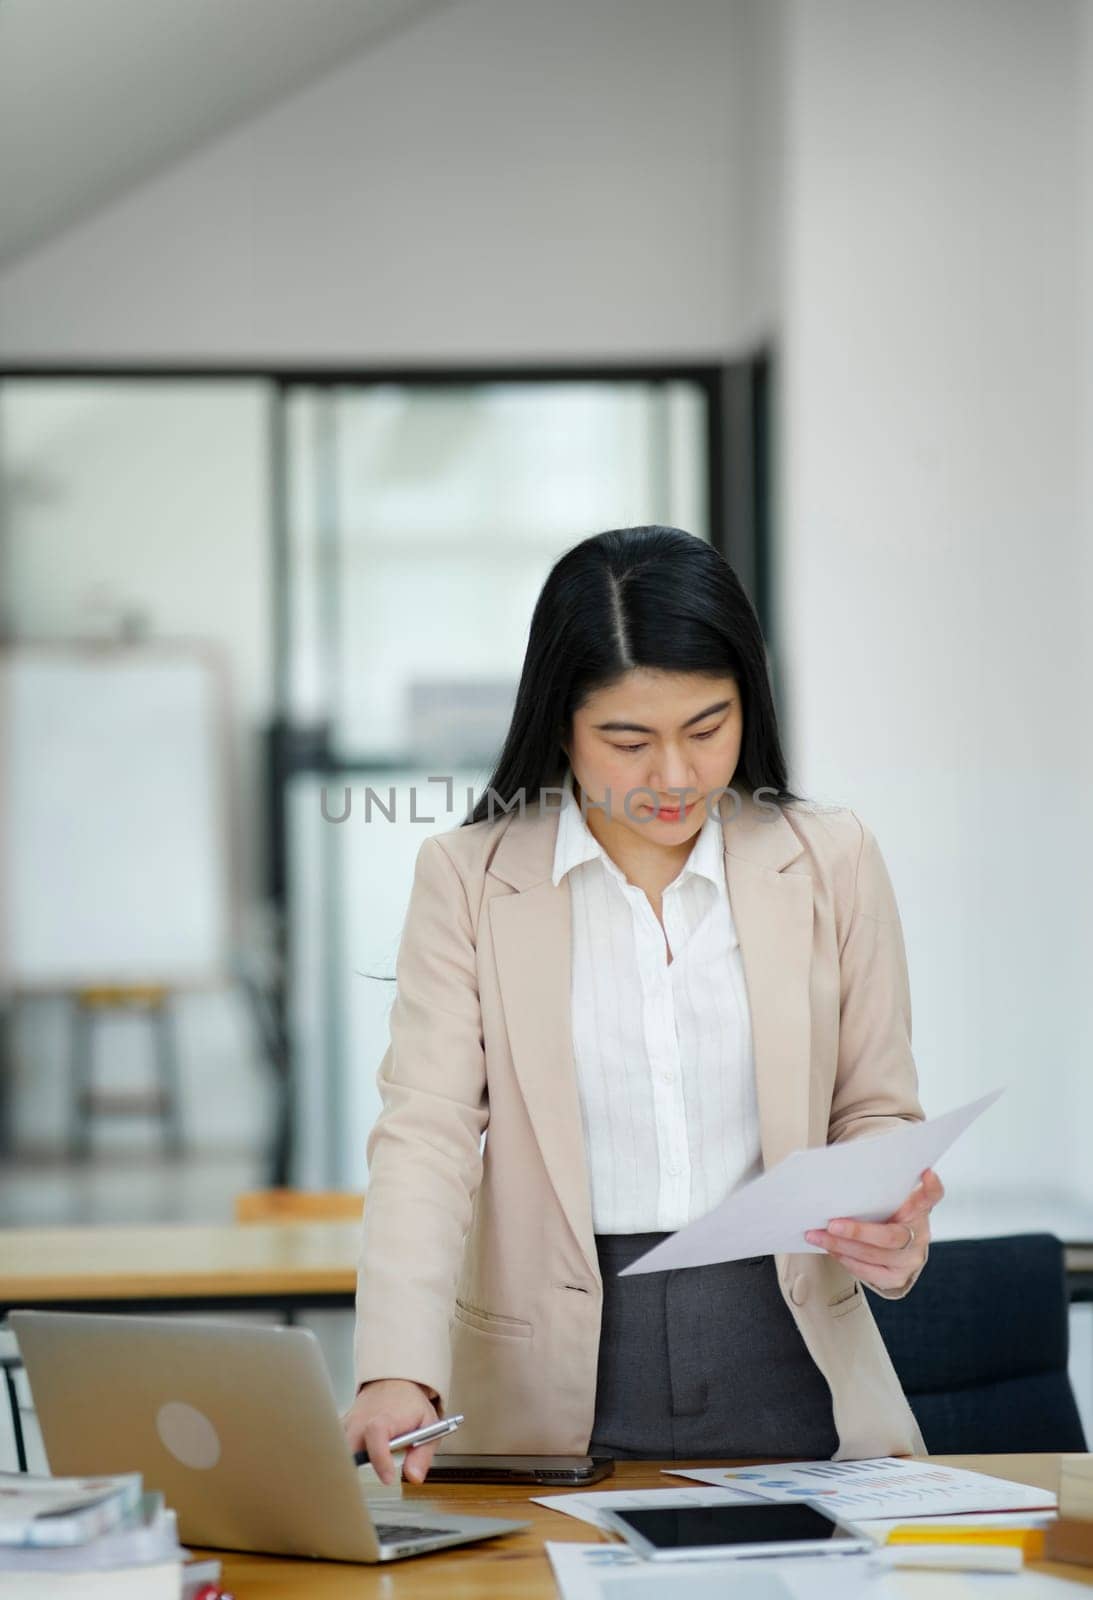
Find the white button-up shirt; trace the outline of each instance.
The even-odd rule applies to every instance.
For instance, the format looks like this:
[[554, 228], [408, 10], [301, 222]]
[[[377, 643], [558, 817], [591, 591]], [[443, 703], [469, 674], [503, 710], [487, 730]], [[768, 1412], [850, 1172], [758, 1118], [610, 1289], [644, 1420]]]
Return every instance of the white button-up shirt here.
[[572, 769], [565, 774], [552, 876], [556, 886], [569, 874], [572, 915], [572, 1034], [591, 1186], [594, 1228], [599, 1234], [675, 1230], [704, 1213], [738, 1183], [762, 1171], [751, 1025], [743, 968], [724, 872], [722, 823], [717, 813], [706, 817], [686, 862], [662, 895], [663, 929], [644, 891], [629, 882], [589, 829], [573, 790]]

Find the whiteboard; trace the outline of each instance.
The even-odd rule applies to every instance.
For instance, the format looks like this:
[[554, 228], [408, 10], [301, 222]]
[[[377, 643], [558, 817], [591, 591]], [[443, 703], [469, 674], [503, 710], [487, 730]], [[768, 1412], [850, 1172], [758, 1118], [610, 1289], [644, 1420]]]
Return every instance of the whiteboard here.
[[225, 673], [212, 650], [200, 647], [104, 645], [78, 646], [17, 646], [0, 652], [0, 982], [14, 990], [50, 990], [97, 985], [160, 984], [173, 988], [220, 982], [229, 967], [233, 913], [225, 763], [227, 725]]

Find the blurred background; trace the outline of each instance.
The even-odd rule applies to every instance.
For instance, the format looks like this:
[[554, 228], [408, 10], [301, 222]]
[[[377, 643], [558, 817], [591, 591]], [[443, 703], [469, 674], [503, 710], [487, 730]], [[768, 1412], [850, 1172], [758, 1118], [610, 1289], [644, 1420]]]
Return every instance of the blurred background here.
[[[934, 1114], [1004, 1083], [1009, 1091], [940, 1166], [949, 1194], [932, 1219], [939, 1238], [1047, 1229], [1072, 1242], [1093, 1241], [1093, 925], [1089, 851], [1093, 592], [1093, 15], [1081, 0], [312, 0], [3, 0], [0, 4], [0, 1227], [231, 1222], [241, 1193], [266, 1189], [362, 1192], [398, 935], [421, 838], [456, 826], [488, 776], [509, 716], [535, 594], [559, 553], [598, 529], [657, 520], [685, 527], [724, 551], [760, 611], [795, 787], [856, 809], [877, 835], [896, 889], [906, 935], [923, 1103]], [[1073, 1306], [1071, 1371], [1088, 1432], [1093, 1424], [1093, 1317]], [[334, 1370], [344, 1374], [352, 1314], [316, 1311]]]

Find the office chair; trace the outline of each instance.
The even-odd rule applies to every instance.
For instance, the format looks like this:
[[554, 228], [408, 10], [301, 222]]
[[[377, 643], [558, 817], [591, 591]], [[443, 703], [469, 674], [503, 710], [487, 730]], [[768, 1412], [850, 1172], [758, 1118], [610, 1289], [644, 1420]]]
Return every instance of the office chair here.
[[1022, 1234], [990, 1238], [931, 1242], [927, 1263], [917, 1283], [903, 1300], [891, 1301], [865, 1290], [873, 1313], [930, 1454], [969, 1454], [1003, 1452], [1084, 1452], [1088, 1448], [1068, 1375], [1069, 1309], [1063, 1246], [1052, 1234]]

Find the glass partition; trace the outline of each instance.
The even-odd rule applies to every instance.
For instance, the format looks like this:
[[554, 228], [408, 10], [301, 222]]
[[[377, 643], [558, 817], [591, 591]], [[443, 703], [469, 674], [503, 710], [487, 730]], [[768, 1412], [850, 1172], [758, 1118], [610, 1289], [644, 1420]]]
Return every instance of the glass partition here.
[[605, 527], [652, 521], [672, 522], [708, 538], [705, 392], [697, 383], [628, 381], [292, 387], [287, 394], [291, 715], [330, 718], [330, 750], [339, 759], [401, 760], [493, 751], [506, 724], [534, 600], [551, 565], [573, 542]]
[[[388, 1041], [387, 1018], [395, 986], [364, 974], [391, 975], [418, 848], [427, 833], [455, 828], [467, 812], [467, 789], [482, 792], [507, 729], [535, 600], [551, 565], [576, 541], [604, 528], [659, 520], [709, 538], [708, 392], [696, 381], [623, 380], [288, 386], [285, 393], [287, 690], [291, 720], [328, 723], [327, 768], [293, 777], [286, 806], [290, 1024], [296, 1079], [294, 1182], [364, 1184], [366, 1136], [380, 1105], [374, 1077]], [[367, 787], [397, 796], [397, 819], [363, 815]], [[342, 823], [323, 820], [321, 792], [326, 785], [329, 815], [340, 816], [345, 785], [352, 794], [353, 813]], [[446, 811], [443, 787], [427, 780], [441, 773], [454, 779], [454, 804]], [[410, 820], [410, 787], [418, 793], [417, 811], [432, 822]]]

